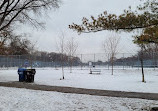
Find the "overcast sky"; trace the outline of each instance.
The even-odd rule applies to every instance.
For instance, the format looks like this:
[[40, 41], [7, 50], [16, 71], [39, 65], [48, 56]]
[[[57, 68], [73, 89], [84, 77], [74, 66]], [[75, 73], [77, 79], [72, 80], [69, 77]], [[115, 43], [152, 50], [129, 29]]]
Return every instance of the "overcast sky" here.
[[[56, 11], [52, 10], [48, 12], [49, 17], [43, 17], [44, 20], [46, 24], [46, 29], [44, 30], [39, 30], [25, 29], [25, 28], [20, 32], [27, 32], [31, 33], [32, 37], [30, 39], [34, 42], [36, 42], [36, 47], [40, 50], [42, 51], [57, 52], [56, 42], [57, 42], [60, 35], [61, 35], [61, 31], [63, 31], [65, 35], [65, 38], [68, 39], [72, 37], [74, 37], [78, 43], [78, 52], [76, 52], [80, 54], [83, 53], [85, 54], [90, 53], [101, 53], [103, 52], [102, 45], [103, 42], [107, 37], [112, 35], [112, 32], [104, 31], [95, 33], [83, 34], [79, 35], [75, 32], [69, 29], [68, 26], [69, 24], [76, 23], [80, 24], [83, 17], [87, 17], [88, 18], [92, 15], [96, 17], [100, 14], [106, 10], [110, 13], [121, 14], [125, 8], [126, 10], [130, 4], [132, 7], [136, 7], [140, 2], [139, 0], [62, 0], [62, 3], [59, 9], [55, 10]], [[126, 33], [120, 33], [117, 35], [121, 37], [120, 45], [119, 48], [121, 53], [134, 53], [139, 49], [133, 44], [132, 39], [132, 34]]]

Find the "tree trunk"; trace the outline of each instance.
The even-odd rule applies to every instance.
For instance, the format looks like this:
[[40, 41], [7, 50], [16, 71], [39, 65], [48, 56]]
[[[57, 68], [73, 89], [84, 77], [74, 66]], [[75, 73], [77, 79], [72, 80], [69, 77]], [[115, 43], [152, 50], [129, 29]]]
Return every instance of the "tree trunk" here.
[[70, 59], [70, 73], [72, 73], [72, 59]]
[[61, 62], [62, 68], [62, 79], [64, 79], [64, 64], [63, 55], [62, 53], [62, 58]]
[[111, 61], [109, 58], [109, 53], [108, 55], [108, 61], [107, 63], [108, 67], [108, 71], [109, 69], [109, 68]]
[[64, 68], [62, 64], [62, 79], [64, 79]]
[[73, 62], [73, 58], [71, 58], [70, 61], [70, 73], [72, 73]]
[[141, 48], [141, 58], [140, 59], [142, 72], [142, 82], [145, 82], [144, 72], [143, 63], [143, 45]]
[[112, 58], [112, 62], [111, 60], [112, 66], [112, 76], [113, 74], [113, 64], [114, 66], [113, 60], [113, 56]]

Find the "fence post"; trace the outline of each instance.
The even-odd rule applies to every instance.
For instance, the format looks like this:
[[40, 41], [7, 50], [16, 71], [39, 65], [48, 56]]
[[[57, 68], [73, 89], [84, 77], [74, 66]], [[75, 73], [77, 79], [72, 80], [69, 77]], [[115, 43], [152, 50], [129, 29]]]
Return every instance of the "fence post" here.
[[19, 69], [20, 67], [20, 54], [19, 56]]
[[138, 71], [139, 69], [139, 52], [138, 54]]
[[81, 71], [82, 69], [82, 53], [81, 55]]
[[155, 57], [155, 52], [153, 52], [153, 59], [154, 71], [155, 69], [155, 64], [156, 66]]
[[8, 70], [9, 64], [8, 57], [10, 56], [7, 56], [7, 68]]
[[95, 53], [94, 55], [94, 67], [95, 65]]
[[10, 67], [13, 67], [13, 63], [12, 60], [13, 55], [11, 55], [10, 60]]
[[123, 71], [124, 69], [124, 64], [125, 66], [124, 61], [124, 52], [123, 55]]

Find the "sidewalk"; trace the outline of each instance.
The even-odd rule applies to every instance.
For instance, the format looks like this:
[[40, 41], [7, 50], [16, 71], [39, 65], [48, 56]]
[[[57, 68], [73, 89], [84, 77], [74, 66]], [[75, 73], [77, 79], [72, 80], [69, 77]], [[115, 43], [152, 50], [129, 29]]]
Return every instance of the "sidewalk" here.
[[35, 90], [49, 91], [53, 91], [65, 93], [71, 93], [80, 94], [84, 94], [100, 96], [106, 96], [115, 97], [132, 98], [136, 98], [152, 100], [158, 100], [158, 93], [144, 93], [132, 92], [116, 91], [104, 90], [88, 89], [78, 88], [70, 87], [54, 86], [38, 85], [33, 83], [13, 82], [0, 82], [0, 86], [7, 87], [23, 88]]

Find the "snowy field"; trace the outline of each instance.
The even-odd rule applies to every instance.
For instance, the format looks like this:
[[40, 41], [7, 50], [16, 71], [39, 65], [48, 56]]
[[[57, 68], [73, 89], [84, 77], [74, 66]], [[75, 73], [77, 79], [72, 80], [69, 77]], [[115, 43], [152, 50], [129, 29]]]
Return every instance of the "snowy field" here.
[[[0, 111], [149, 111], [150, 107], [158, 106], [158, 101], [141, 99], [127, 98], [111, 97], [77, 94], [62, 93], [50, 91], [40, 91], [24, 89], [14, 88], [0, 87]], [[146, 83], [141, 83], [141, 70], [135, 69], [128, 69], [124, 70], [120, 69], [114, 70], [114, 75], [111, 75], [111, 70], [101, 68], [101, 75], [93, 74], [89, 74], [89, 69], [82, 69], [78, 68], [73, 69], [71, 74], [68, 68], [65, 69], [65, 80], [59, 80], [62, 76], [61, 69], [57, 70], [53, 68], [46, 68], [44, 69], [36, 69], [37, 72], [35, 76], [35, 82], [30, 84], [39, 84], [44, 85], [61, 86], [76, 87], [92, 89], [113, 90], [125, 91], [140, 92], [145, 92], [158, 93], [158, 86], [157, 88], [158, 80], [158, 69], [155, 70], [151, 69], [145, 69], [145, 75]], [[0, 70], [0, 82], [18, 81], [17, 69], [10, 69], [8, 70]]]
[[95, 96], [79, 94], [71, 94], [55, 92], [39, 91], [23, 89], [14, 88], [10, 88], [0, 87], [0, 111], [149, 111], [150, 108], [158, 105], [158, 101], [148, 100], [139, 99], [121, 98], [111, 97]]
[[[93, 89], [112, 90], [122, 91], [137, 92], [141, 92], [158, 93], [158, 86], [157, 88], [158, 82], [158, 69], [145, 69], [145, 77], [146, 83], [142, 83], [141, 80], [141, 70], [136, 68], [137, 69], [126, 69], [124, 70], [120, 69], [114, 70], [114, 75], [111, 75], [111, 70], [100, 68], [101, 69], [101, 73], [100, 75], [94, 74], [89, 74], [89, 72], [90, 72], [88, 68], [81, 70], [80, 68], [76, 68], [72, 70], [72, 72], [71, 74], [68, 68], [65, 68], [65, 80], [60, 80], [60, 79], [62, 76], [61, 69], [55, 70], [57, 69], [51, 68], [46, 68], [44, 69], [38, 69], [36, 70], [35, 81], [33, 84], [35, 83], [35, 84], [55, 86], [64, 86], [82, 88]], [[17, 81], [18, 81], [18, 78], [17, 69], [13, 69], [11, 70], [0, 70], [0, 82]]]

